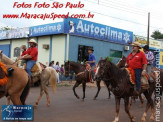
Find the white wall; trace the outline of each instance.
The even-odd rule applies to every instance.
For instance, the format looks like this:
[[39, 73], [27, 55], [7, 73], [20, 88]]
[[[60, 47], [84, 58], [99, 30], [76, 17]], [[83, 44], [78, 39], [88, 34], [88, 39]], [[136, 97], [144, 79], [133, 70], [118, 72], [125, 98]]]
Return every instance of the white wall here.
[[50, 64], [49, 63], [49, 55], [50, 51], [49, 53], [50, 49], [43, 49], [43, 44], [47, 44], [50, 45], [50, 36], [44, 36], [42, 37], [38, 37], [38, 60], [37, 61], [42, 63], [46, 65]]
[[51, 60], [54, 60], [56, 64], [57, 61], [59, 61], [61, 67], [61, 64], [64, 64], [65, 52], [65, 35], [53, 35], [52, 40], [52, 56]]

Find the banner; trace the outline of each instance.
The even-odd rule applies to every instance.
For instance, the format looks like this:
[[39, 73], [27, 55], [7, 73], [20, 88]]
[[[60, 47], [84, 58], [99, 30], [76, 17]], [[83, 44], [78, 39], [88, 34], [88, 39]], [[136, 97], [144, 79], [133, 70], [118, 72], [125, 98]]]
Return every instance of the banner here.
[[49, 35], [63, 33], [64, 28], [63, 27], [63, 22], [57, 22], [59, 23], [55, 23], [42, 25], [30, 27], [29, 32], [29, 36], [32, 37], [36, 36]]
[[132, 32], [125, 30], [120, 29], [108, 26], [99, 24], [84, 20], [73, 18], [67, 18], [69, 19], [64, 19], [64, 33], [67, 33], [73, 35], [79, 35], [91, 38], [102, 39], [100, 40], [105, 40], [117, 43], [127, 44], [132, 43], [133, 39], [133, 32]]
[[[163, 49], [163, 42], [152, 39], [149, 39], [149, 46], [153, 48], [159, 49]], [[145, 46], [147, 43], [147, 38], [145, 37], [139, 36], [135, 36], [135, 41], [139, 42], [142, 46]]]
[[20, 28], [18, 29], [10, 30], [0, 31], [0, 38], [1, 40], [5, 39], [9, 39], [20, 38], [28, 37], [29, 32], [29, 28]]

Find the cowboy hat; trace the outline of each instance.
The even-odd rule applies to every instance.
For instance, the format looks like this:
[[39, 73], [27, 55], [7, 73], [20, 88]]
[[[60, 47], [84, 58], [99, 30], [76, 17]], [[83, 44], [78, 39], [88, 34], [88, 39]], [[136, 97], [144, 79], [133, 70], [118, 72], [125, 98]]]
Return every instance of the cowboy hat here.
[[135, 46], [136, 46], [140, 48], [141, 49], [143, 47], [141, 47], [139, 42], [134, 42], [130, 45]]
[[88, 50], [94, 51], [93, 48], [89, 47]]
[[32, 40], [28, 41], [28, 43], [33, 43], [37, 45], [38, 45], [36, 41], [34, 39], [30, 39]]

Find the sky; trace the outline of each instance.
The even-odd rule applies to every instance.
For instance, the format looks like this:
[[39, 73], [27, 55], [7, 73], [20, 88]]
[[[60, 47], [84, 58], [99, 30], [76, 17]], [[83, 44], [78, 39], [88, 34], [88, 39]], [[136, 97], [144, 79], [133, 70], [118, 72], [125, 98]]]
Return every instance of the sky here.
[[[150, 13], [150, 35], [151, 35], [153, 31], [158, 30], [162, 32], [163, 34], [163, 0], [17, 0], [6, 0], [0, 3], [0, 27], [4, 27], [7, 26], [16, 28], [20, 28], [39, 25], [57, 22], [59, 21], [63, 21], [63, 19], [54, 19], [56, 20], [48, 19], [44, 20], [38, 19], [5, 19], [3, 18], [3, 14], [21, 14], [22, 12], [26, 13], [27, 12], [33, 14], [38, 14], [51, 13], [53, 12], [57, 14], [65, 14], [68, 12], [75, 14], [88, 14], [90, 11], [93, 15], [94, 13], [94, 18], [84, 19], [86, 20], [106, 25], [126, 30], [131, 31], [136, 35], [145, 36], [146, 38], [147, 34], [148, 14], [149, 11]], [[17, 8], [13, 8], [14, 2], [18, 2], [20, 4], [24, 2], [27, 4], [32, 4], [33, 6], [36, 2], [43, 3], [45, 2], [51, 4], [54, 2], [59, 2], [64, 4], [64, 5], [68, 2], [70, 2], [78, 5], [79, 1], [84, 4], [84, 8], [57, 8], [59, 9], [51, 8]]]

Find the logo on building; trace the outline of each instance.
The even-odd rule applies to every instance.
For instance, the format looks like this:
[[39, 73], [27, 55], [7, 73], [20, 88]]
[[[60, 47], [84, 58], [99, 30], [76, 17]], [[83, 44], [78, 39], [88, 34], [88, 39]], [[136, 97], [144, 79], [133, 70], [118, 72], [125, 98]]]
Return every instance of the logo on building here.
[[133, 39], [133, 32], [128, 31], [112, 27], [95, 23], [89, 21], [78, 19], [73, 18], [69, 18], [64, 20], [64, 32], [67, 33], [75, 35], [79, 35], [83, 36], [88, 37], [110, 41], [118, 43], [127, 44], [132, 43]]

